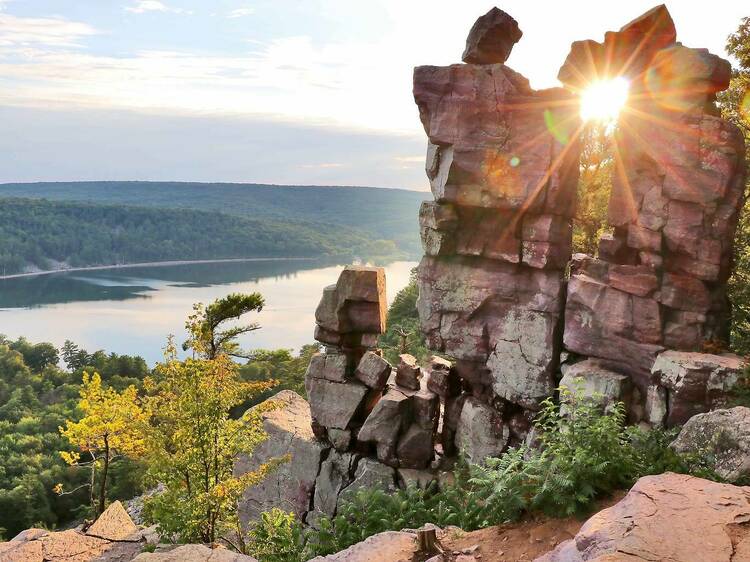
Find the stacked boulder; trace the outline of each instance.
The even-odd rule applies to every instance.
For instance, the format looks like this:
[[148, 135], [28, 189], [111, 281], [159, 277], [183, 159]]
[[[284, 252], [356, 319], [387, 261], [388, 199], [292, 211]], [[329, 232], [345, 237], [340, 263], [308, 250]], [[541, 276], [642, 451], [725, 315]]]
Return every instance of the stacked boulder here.
[[[448, 394], [444, 427], [449, 444], [454, 434], [462, 447], [497, 454], [512, 440], [524, 439], [530, 418], [542, 399], [553, 394], [561, 340], [565, 269], [571, 253], [571, 222], [575, 207], [579, 157], [579, 121], [576, 97], [562, 88], [534, 91], [526, 78], [503, 64], [522, 34], [515, 19], [495, 7], [477, 21], [469, 35], [462, 65], [417, 67], [414, 72], [414, 96], [428, 140], [426, 169], [434, 200], [423, 203], [419, 218], [425, 255], [419, 267], [419, 316], [429, 347], [456, 359], [456, 371], [461, 380], [456, 395]], [[478, 440], [476, 430], [487, 434]]]
[[[343, 270], [336, 284], [325, 289], [316, 313], [315, 338], [325, 345], [325, 351], [312, 357], [305, 379], [313, 431], [325, 450], [315, 482], [311, 513], [307, 520], [313, 526], [321, 515], [334, 515], [342, 499], [362, 488], [394, 489], [401, 483], [422, 481], [427, 477], [419, 472], [437, 467], [436, 451], [438, 426], [440, 417], [440, 395], [432, 390], [448, 386], [450, 364], [434, 359], [435, 369], [422, 370], [412, 355], [402, 354], [395, 369], [385, 360], [377, 346], [377, 338], [385, 329], [386, 304], [384, 270], [379, 268], [349, 266]], [[431, 383], [431, 370], [436, 371], [435, 383]]]
[[[574, 257], [566, 304], [564, 347], [578, 356], [598, 358], [598, 367], [608, 367], [614, 375], [628, 375], [635, 387], [634, 416], [658, 424], [667, 417], [670, 423], [684, 423], [678, 385], [653, 364], [665, 349], [694, 352], [702, 350], [705, 342], [727, 341], [728, 316], [727, 281], [731, 271], [734, 234], [743, 200], [745, 180], [744, 143], [739, 129], [720, 117], [715, 105], [716, 94], [729, 86], [731, 64], [704, 49], [688, 48], [677, 42], [674, 24], [665, 6], [658, 6], [617, 31], [606, 33], [604, 42], [587, 41], [575, 42], [558, 78], [569, 88], [577, 91], [596, 79], [623, 77], [630, 82], [629, 100], [620, 117], [614, 139], [615, 155], [613, 183], [608, 220], [614, 231], [601, 240], [597, 259], [581, 255]], [[728, 361], [736, 364], [737, 360], [708, 355], [702, 359], [719, 367]]]

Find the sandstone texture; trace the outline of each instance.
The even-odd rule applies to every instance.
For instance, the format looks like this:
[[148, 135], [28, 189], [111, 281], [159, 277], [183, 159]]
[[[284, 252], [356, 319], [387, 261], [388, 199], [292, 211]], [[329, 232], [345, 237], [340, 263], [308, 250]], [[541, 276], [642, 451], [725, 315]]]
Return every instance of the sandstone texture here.
[[742, 406], [729, 409], [720, 409], [694, 416], [684, 425], [671, 447], [679, 453], [703, 455], [711, 460], [713, 470], [720, 476], [728, 481], [733, 482], [750, 477], [750, 409]]
[[416, 550], [414, 533], [390, 531], [371, 536], [364, 541], [354, 545], [338, 553], [332, 555], [313, 558], [310, 562], [411, 562]]
[[565, 562], [639, 560], [681, 562], [724, 562], [750, 560], [750, 528], [746, 525], [750, 519], [750, 488], [717, 483], [685, 475], [668, 473], [641, 478], [623, 500], [591, 517], [574, 538], [563, 543], [550, 553], [539, 558], [535, 562]]
[[143, 553], [132, 560], [139, 562], [258, 562], [255, 558], [227, 550], [223, 548], [217, 548], [213, 549], [203, 545], [185, 545], [166, 552]]

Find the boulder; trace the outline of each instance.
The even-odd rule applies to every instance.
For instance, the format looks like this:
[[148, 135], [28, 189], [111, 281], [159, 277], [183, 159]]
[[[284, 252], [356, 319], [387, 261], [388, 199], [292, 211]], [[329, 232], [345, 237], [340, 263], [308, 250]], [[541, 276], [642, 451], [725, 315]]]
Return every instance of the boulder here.
[[397, 465], [396, 448], [399, 434], [402, 428], [408, 427], [412, 416], [410, 400], [407, 395], [396, 389], [390, 389], [379, 401], [365, 421], [357, 436], [358, 441], [365, 443], [375, 443], [378, 459], [382, 462], [393, 466]]
[[[293, 512], [302, 519], [309, 508], [321, 459], [325, 446], [315, 438], [311, 426], [310, 407], [304, 399], [290, 390], [283, 390], [263, 403], [250, 409], [242, 418], [247, 419], [259, 412], [267, 438], [256, 447], [251, 456], [241, 455], [235, 462], [233, 473], [237, 476], [256, 470], [264, 463], [287, 454], [291, 456], [290, 462], [283, 463], [258, 484], [247, 489], [238, 504], [239, 519], [244, 526], [257, 519], [262, 512], [277, 508]], [[277, 407], [268, 410], [269, 403]]]
[[311, 359], [305, 377], [308, 378], [315, 378], [328, 380], [334, 382], [345, 382], [350, 374], [348, 357], [342, 353], [330, 353], [316, 353]]
[[356, 266], [347, 266], [342, 271], [336, 284], [325, 288], [320, 302], [315, 312], [316, 322], [320, 329], [335, 334], [368, 333], [379, 334], [385, 332], [385, 320], [387, 308], [385, 286], [385, 276], [383, 268]]
[[654, 377], [668, 392], [668, 412], [666, 421], [669, 426], [683, 424], [694, 415], [725, 405], [728, 393], [736, 384], [740, 378], [745, 365], [744, 360], [738, 356], [731, 354], [717, 355], [693, 352], [670, 351], [660, 353], [651, 370]]
[[397, 449], [398, 465], [403, 468], [424, 469], [428, 467], [433, 457], [433, 452], [435, 431], [434, 428], [425, 428], [414, 422], [399, 439]]
[[632, 383], [629, 377], [613, 371], [609, 369], [599, 361], [594, 359], [588, 359], [577, 363], [567, 368], [564, 375], [559, 384], [560, 387], [565, 387], [571, 392], [571, 396], [561, 395], [561, 401], [566, 404], [575, 401], [580, 391], [580, 398], [593, 401], [606, 411], [618, 402], [623, 402], [628, 406], [631, 400], [632, 388]]
[[86, 535], [113, 541], [132, 540], [139, 541], [138, 528], [133, 522], [120, 501], [115, 501], [109, 505], [101, 515], [97, 519], [86, 531]]
[[718, 562], [750, 560], [750, 529], [746, 524], [750, 519], [750, 488], [717, 483], [685, 475], [666, 473], [661, 475], [642, 477], [621, 501], [589, 518], [574, 538], [562, 543], [550, 553], [536, 559], [536, 562], [566, 562], [638, 560], [682, 562], [693, 562], [699, 560]]
[[13, 540], [0, 544], [0, 561], [5, 562], [88, 562], [109, 560], [116, 561], [126, 561], [134, 559], [142, 549], [142, 544], [138, 542], [138, 537], [133, 541], [112, 541], [94, 536], [90, 536], [73, 529], [57, 532], [50, 532], [37, 529], [31, 529], [18, 534]]
[[372, 536], [338, 553], [327, 556], [321, 556], [312, 559], [308, 562], [382, 562], [386, 561], [401, 562], [407, 562], [411, 561], [416, 551], [416, 541], [415, 534], [409, 532], [387, 531]]
[[357, 464], [353, 479], [350, 484], [341, 491], [337, 503], [337, 510], [343, 500], [350, 498], [360, 490], [371, 490], [376, 489], [388, 492], [395, 492], [396, 488], [396, 473], [394, 469], [378, 462], [375, 459], [361, 458]]
[[416, 390], [420, 389], [421, 370], [415, 357], [409, 354], [401, 354], [399, 357], [399, 364], [396, 373], [396, 384], [401, 387], [411, 390]]
[[735, 482], [750, 476], [750, 408], [739, 406], [729, 409], [721, 409], [693, 416], [683, 427], [671, 447], [679, 453], [690, 453], [708, 456], [711, 460], [714, 471], [728, 481]]
[[315, 482], [314, 501], [315, 513], [329, 516], [335, 516], [340, 494], [344, 489], [352, 483], [356, 457], [350, 453], [341, 453], [335, 451], [330, 451], [329, 455], [320, 465], [320, 471]]
[[258, 562], [255, 558], [234, 552], [222, 547], [214, 548], [210, 548], [204, 545], [191, 544], [178, 547], [165, 552], [143, 553], [134, 558], [134, 562], [247, 562]]
[[459, 420], [455, 438], [456, 445], [469, 461], [475, 464], [481, 463], [488, 457], [498, 457], [504, 450], [509, 440], [509, 428], [504, 425], [498, 412], [472, 396], [464, 401]]
[[368, 351], [362, 357], [355, 371], [355, 377], [369, 388], [380, 389], [384, 389], [391, 372], [392, 366], [380, 355], [372, 351]]
[[307, 377], [305, 383], [312, 419], [324, 427], [329, 428], [347, 429], [352, 420], [362, 404], [368, 392], [368, 388], [358, 381], [353, 380], [345, 383], [340, 383], [311, 377]]
[[522, 38], [522, 32], [519, 28], [517, 21], [508, 14], [494, 6], [487, 13], [476, 20], [469, 33], [462, 59], [465, 63], [476, 64], [487, 64], [504, 63], [509, 56], [513, 47]]

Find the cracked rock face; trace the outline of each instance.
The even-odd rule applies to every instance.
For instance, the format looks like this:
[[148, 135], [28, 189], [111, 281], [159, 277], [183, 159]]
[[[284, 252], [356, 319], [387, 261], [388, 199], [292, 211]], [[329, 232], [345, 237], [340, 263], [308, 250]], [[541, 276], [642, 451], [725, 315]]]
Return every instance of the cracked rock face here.
[[535, 562], [574, 562], [616, 560], [643, 560], [685, 562], [700, 560], [719, 562], [750, 560], [750, 527], [746, 526], [750, 518], [750, 488], [716, 483], [690, 476], [668, 473], [641, 478], [622, 501], [588, 519], [576, 536], [558, 546], [555, 550], [540, 558]]
[[720, 409], [694, 416], [688, 420], [671, 446], [676, 451], [683, 454], [692, 453], [708, 455], [712, 460], [712, 468], [723, 478], [731, 482], [735, 482], [750, 475], [750, 409], [741, 406], [729, 409]]

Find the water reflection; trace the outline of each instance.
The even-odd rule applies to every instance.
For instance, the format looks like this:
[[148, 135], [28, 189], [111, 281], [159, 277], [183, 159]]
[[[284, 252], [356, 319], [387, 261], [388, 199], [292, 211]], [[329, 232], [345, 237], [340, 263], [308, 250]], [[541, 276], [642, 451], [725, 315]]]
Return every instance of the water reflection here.
[[[81, 272], [72, 272], [0, 281], [0, 332], [12, 337], [23, 335], [32, 341], [50, 341], [59, 346], [68, 338], [90, 351], [98, 349], [142, 356], [152, 363], [161, 358], [166, 336], [172, 332], [181, 342], [184, 337], [184, 321], [194, 302], [207, 302], [233, 291], [262, 292], [267, 305], [257, 318], [263, 328], [247, 335], [242, 344], [251, 348], [297, 348], [312, 341], [315, 307], [325, 286], [335, 282], [342, 266], [318, 261], [283, 261], [243, 262], [128, 268]], [[414, 262], [395, 262], [385, 266], [389, 300], [406, 284]]]

